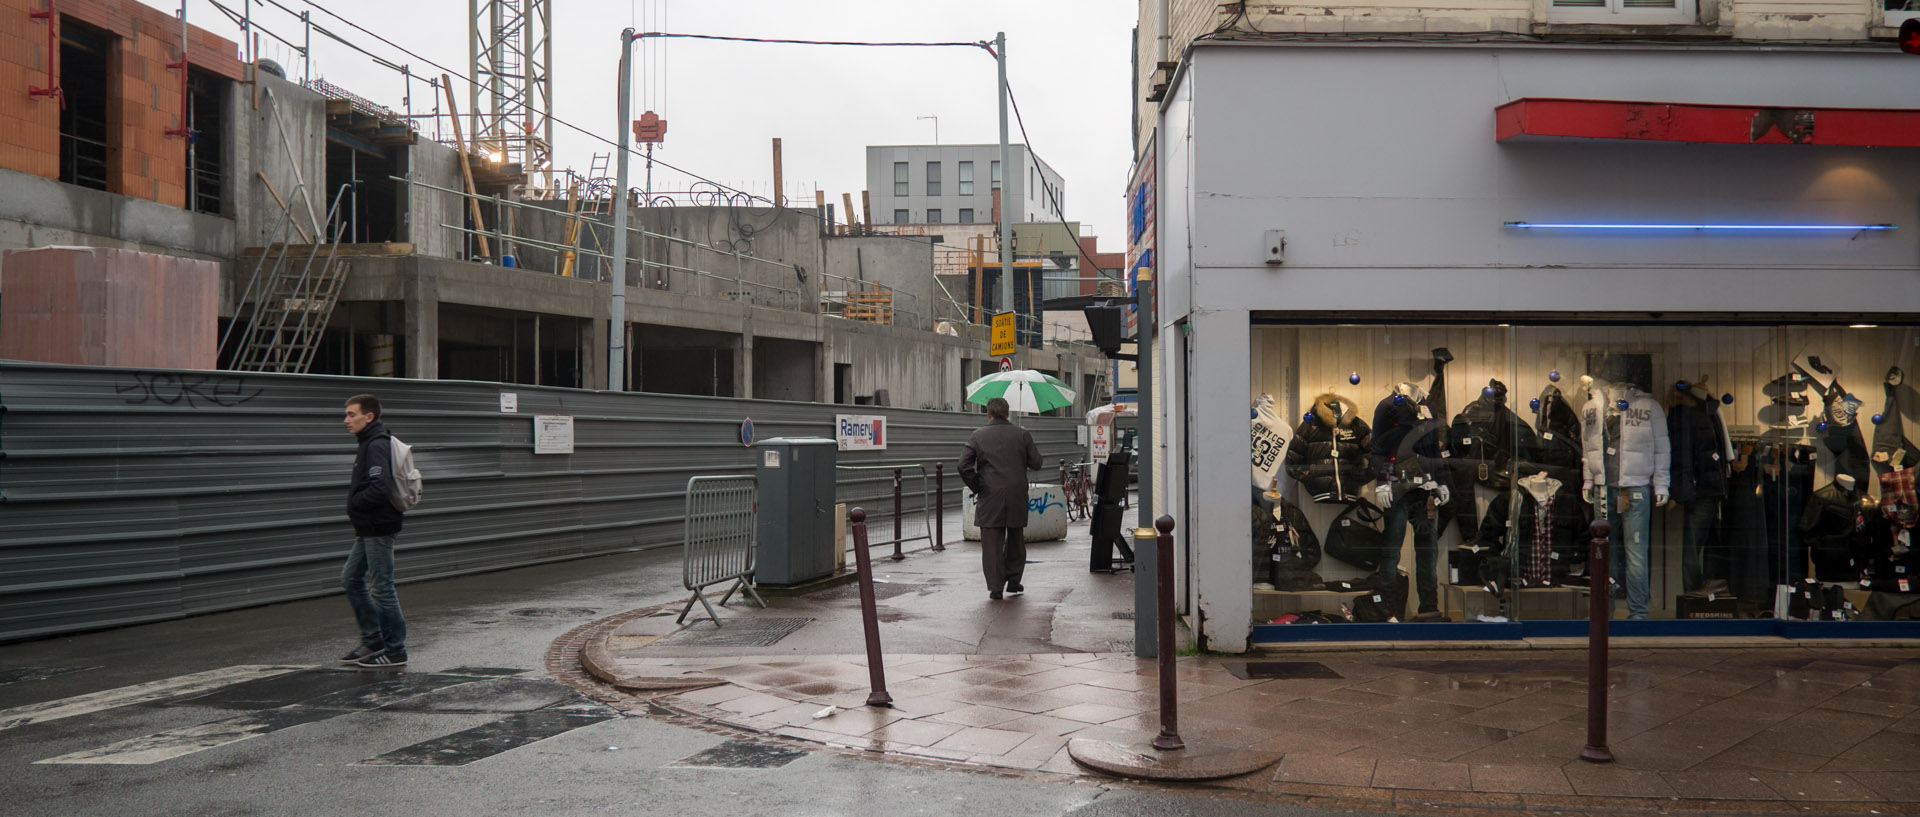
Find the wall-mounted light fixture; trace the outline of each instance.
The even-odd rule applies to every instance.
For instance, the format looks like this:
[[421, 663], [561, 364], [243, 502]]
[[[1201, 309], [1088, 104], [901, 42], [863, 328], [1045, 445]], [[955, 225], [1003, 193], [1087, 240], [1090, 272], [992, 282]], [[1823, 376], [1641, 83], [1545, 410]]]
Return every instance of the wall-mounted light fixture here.
[[1517, 229], [1602, 230], [1656, 230], [1679, 231], [1689, 230], [1766, 231], [1832, 231], [1836, 232], [1889, 231], [1898, 229], [1892, 224], [1699, 224], [1619, 223], [1542, 223], [1519, 221], [1504, 222], [1505, 227]]

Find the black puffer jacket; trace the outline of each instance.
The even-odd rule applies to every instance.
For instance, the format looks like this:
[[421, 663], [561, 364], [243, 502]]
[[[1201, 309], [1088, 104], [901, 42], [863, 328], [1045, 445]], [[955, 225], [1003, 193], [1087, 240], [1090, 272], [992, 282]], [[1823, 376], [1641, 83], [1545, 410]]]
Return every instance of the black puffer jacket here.
[[358, 536], [390, 536], [400, 533], [404, 514], [392, 504], [391, 498], [398, 491], [391, 470], [392, 455], [389, 434], [381, 421], [375, 419], [357, 433], [358, 447], [351, 475], [347, 514]]
[[1314, 502], [1350, 503], [1372, 478], [1366, 457], [1371, 440], [1371, 428], [1360, 417], [1356, 406], [1351, 400], [1333, 393], [1324, 393], [1315, 398], [1313, 408], [1298, 426], [1285, 458], [1287, 473], [1305, 487]]
[[1682, 394], [1669, 412], [1668, 427], [1671, 443], [1671, 499], [1683, 504], [1726, 496], [1731, 464], [1724, 453], [1727, 449], [1724, 428], [1718, 417], [1719, 402], [1710, 400], [1704, 401]]
[[1453, 419], [1449, 434], [1449, 441], [1454, 467], [1463, 469], [1473, 482], [1503, 491], [1512, 485], [1515, 454], [1533, 448], [1533, 429], [1507, 406], [1507, 387], [1498, 380], [1490, 380], [1481, 397], [1471, 402]]
[[[1447, 465], [1447, 426], [1438, 413], [1431, 410], [1431, 403], [1422, 403], [1397, 392], [1382, 399], [1375, 409], [1374, 435], [1370, 449], [1370, 464], [1377, 478], [1414, 482], [1429, 478], [1445, 483], [1450, 481]], [[1428, 407], [1426, 419], [1420, 416], [1423, 405]]]
[[1867, 521], [1876, 510], [1873, 503], [1855, 490], [1844, 489], [1836, 482], [1814, 491], [1799, 520], [1798, 529], [1808, 548], [1817, 578], [1822, 582], [1855, 582], [1871, 561], [1868, 551], [1870, 545]]
[[[1585, 565], [1588, 558], [1590, 511], [1577, 495], [1577, 484], [1570, 491], [1563, 485], [1551, 497], [1551, 506], [1548, 511], [1547, 550], [1537, 553], [1535, 545], [1538, 533], [1539, 501], [1528, 490], [1504, 491], [1494, 497], [1481, 521], [1478, 542], [1515, 566], [1512, 575], [1518, 587], [1555, 586], [1563, 583], [1568, 574]], [[1511, 539], [1518, 551], [1508, 554], [1506, 546]], [[1518, 514], [1512, 510], [1515, 496], [1520, 504]], [[1544, 570], [1535, 569], [1536, 564], [1545, 564]]]

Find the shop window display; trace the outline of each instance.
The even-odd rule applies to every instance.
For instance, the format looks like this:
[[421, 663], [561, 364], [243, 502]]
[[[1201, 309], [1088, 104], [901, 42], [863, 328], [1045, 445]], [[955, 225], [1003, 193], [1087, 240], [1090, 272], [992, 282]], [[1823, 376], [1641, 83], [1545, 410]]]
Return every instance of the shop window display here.
[[[1591, 591], [1613, 597], [1616, 618], [1795, 618], [1829, 620], [1920, 616], [1920, 557], [1911, 546], [1916, 517], [1912, 477], [1920, 454], [1909, 435], [1917, 400], [1904, 375], [1920, 348], [1920, 330], [1905, 327], [1623, 326], [1261, 326], [1254, 333], [1254, 610], [1257, 621], [1452, 621], [1585, 618]], [[1613, 522], [1611, 587], [1590, 588], [1588, 525], [1597, 517]]]

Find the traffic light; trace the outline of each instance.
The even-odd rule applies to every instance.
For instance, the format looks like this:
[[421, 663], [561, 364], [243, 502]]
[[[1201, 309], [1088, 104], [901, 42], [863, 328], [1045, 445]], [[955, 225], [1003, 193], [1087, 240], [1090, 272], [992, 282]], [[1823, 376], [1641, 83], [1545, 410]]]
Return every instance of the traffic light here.
[[1117, 358], [1124, 339], [1124, 315], [1123, 306], [1113, 301], [1099, 301], [1082, 309], [1095, 345], [1107, 358]]
[[1903, 21], [1899, 29], [1898, 41], [1901, 51], [1908, 54], [1920, 54], [1920, 18], [1911, 18]]

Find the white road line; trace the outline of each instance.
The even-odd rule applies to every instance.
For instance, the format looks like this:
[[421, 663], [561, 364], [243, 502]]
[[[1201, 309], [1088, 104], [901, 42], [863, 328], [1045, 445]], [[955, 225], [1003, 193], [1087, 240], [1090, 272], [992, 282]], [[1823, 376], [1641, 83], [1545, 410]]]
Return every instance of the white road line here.
[[292, 725], [335, 717], [345, 712], [326, 710], [271, 710], [246, 714], [214, 722], [181, 727], [122, 741], [102, 747], [80, 751], [35, 762], [39, 764], [96, 764], [141, 765], [150, 764], [257, 737]]
[[239, 665], [67, 698], [22, 706], [0, 711], [0, 731], [34, 723], [56, 720], [129, 705], [207, 691], [236, 683], [288, 673], [307, 668], [296, 666]]

